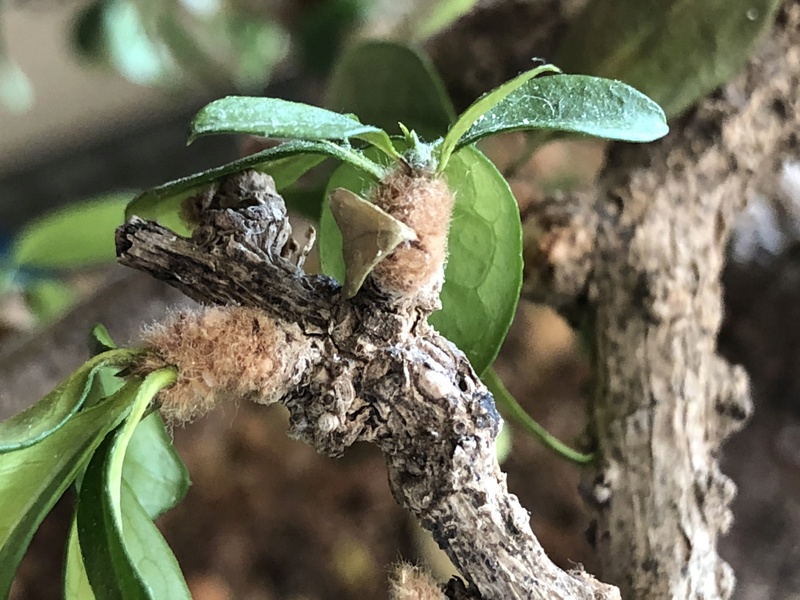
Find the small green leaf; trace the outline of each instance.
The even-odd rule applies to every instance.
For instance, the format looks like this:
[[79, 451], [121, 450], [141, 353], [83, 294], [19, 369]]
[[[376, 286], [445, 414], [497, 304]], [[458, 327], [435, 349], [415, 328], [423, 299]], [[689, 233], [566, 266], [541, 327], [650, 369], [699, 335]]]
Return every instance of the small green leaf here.
[[398, 122], [402, 122], [419, 133], [425, 139], [432, 140], [442, 136], [455, 118], [455, 111], [440, 78], [427, 58], [407, 46], [385, 41], [366, 41], [347, 49], [342, 55], [333, 73], [327, 90], [325, 104], [333, 110], [356, 113], [362, 121], [378, 126], [389, 133], [400, 134]]
[[235, 96], [229, 96], [213, 102], [201, 109], [191, 122], [189, 139], [190, 143], [199, 137], [211, 134], [231, 133], [248, 134], [274, 138], [312, 140], [344, 140], [363, 134], [381, 131], [376, 127], [363, 124], [351, 117], [311, 105], [274, 98]]
[[530, 80], [543, 73], [561, 73], [558, 68], [550, 64], [540, 66], [524, 73], [485, 94], [478, 99], [459, 116], [457, 121], [450, 128], [440, 145], [438, 150], [439, 158], [439, 171], [444, 170], [451, 155], [457, 148], [462, 137], [479, 119], [501, 102], [510, 94]]
[[134, 194], [122, 192], [85, 202], [76, 203], [38, 219], [26, 225], [13, 242], [10, 255], [13, 262], [20, 267], [47, 269], [82, 268], [94, 265], [113, 262], [116, 256], [114, 242], [114, 231], [123, 221], [125, 207]]
[[134, 215], [158, 221], [178, 230], [180, 205], [185, 198], [213, 184], [222, 177], [251, 169], [266, 172], [275, 179], [276, 187], [280, 190], [290, 185], [305, 172], [329, 156], [352, 165], [377, 180], [383, 176], [383, 168], [358, 151], [324, 141], [311, 142], [307, 141], [293, 141], [268, 149], [219, 167], [177, 180], [149, 190], [138, 196], [126, 208], [126, 220]]
[[152, 520], [160, 516], [175, 506], [183, 499], [190, 485], [188, 472], [183, 462], [177, 454], [160, 415], [155, 411], [140, 421], [131, 439], [124, 457], [122, 476], [133, 491], [142, 507]]
[[130, 363], [132, 358], [136, 356], [138, 352], [126, 349], [109, 351], [95, 357], [85, 363], [67, 379], [41, 400], [31, 407], [0, 424], [0, 454], [19, 450], [34, 445], [64, 426], [83, 404], [92, 387], [92, 383], [99, 370], [105, 367], [122, 367]]
[[[456, 197], [449, 237], [449, 255], [441, 297], [443, 309], [430, 316], [430, 323], [441, 333], [457, 345], [467, 356], [478, 373], [484, 371], [493, 361], [513, 319], [520, 293], [522, 278], [522, 241], [519, 210], [507, 183], [488, 159], [474, 147], [468, 147], [454, 155], [443, 173]], [[345, 272], [341, 237], [327, 203], [320, 222], [319, 247], [323, 272], [343, 281]], [[370, 183], [344, 165], [334, 173], [328, 185], [329, 191], [342, 186], [367, 197]]]
[[155, 220], [179, 232], [181, 203], [188, 197], [213, 184], [223, 177], [251, 169], [268, 173], [275, 181], [276, 188], [280, 190], [294, 183], [301, 175], [329, 157], [351, 164], [368, 174], [376, 180], [383, 176], [383, 168], [367, 158], [360, 152], [325, 141], [319, 142], [293, 141], [261, 151], [223, 166], [175, 180], [147, 191], [134, 198], [125, 211], [125, 218], [129, 219], [134, 215], [147, 219]]
[[103, 324], [97, 323], [92, 329], [90, 335], [90, 349], [94, 355], [111, 350], [116, 349], [117, 346], [107, 329]]
[[52, 434], [35, 445], [0, 455], [0, 574], [0, 597], [6, 598], [19, 563], [34, 533], [44, 518], [88, 461], [107, 433], [117, 426], [129, 409], [133, 398], [128, 388], [99, 404], [80, 412]]
[[138, 425], [156, 393], [175, 380], [176, 373], [169, 368], [152, 373], [139, 383], [130, 415], [121, 427], [101, 445], [88, 467], [81, 487], [77, 513], [78, 535], [86, 572], [97, 600], [115, 598], [158, 600], [164, 598], [190, 600], [189, 592], [173, 554], [127, 481], [123, 477], [125, 456]]
[[457, 142], [456, 149], [471, 144], [487, 136], [510, 131], [529, 129], [549, 130], [578, 133], [609, 139], [638, 142], [649, 142], [664, 136], [668, 131], [665, 115], [659, 106], [642, 93], [619, 81], [579, 75], [555, 75], [527, 81], [504, 98], [473, 124]]
[[782, 2], [778, 0], [664, 0], [655, 1], [626, 0], [594, 0], [568, 25], [555, 61], [567, 72], [582, 73], [622, 80], [645, 93], [661, 106], [669, 118], [680, 114], [699, 99], [734, 76], [751, 56], [756, 42], [769, 29]]
[[578, 464], [588, 464], [594, 461], [595, 455], [582, 453], [571, 448], [546, 431], [541, 425], [528, 415], [509, 392], [493, 368], [489, 368], [481, 376], [482, 380], [492, 394], [501, 413], [508, 416], [518, 423], [529, 434], [535, 437], [546, 447], [563, 457]]

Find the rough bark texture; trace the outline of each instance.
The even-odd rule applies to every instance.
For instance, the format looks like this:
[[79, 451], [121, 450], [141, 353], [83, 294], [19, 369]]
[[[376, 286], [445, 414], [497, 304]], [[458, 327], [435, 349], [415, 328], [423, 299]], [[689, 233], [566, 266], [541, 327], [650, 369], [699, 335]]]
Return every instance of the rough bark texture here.
[[251, 176], [244, 209], [208, 209], [193, 239], [183, 239], [156, 224], [134, 219], [117, 232], [119, 261], [165, 280], [200, 302], [216, 304], [237, 304], [262, 309], [279, 322], [298, 325], [308, 340], [307, 365], [295, 387], [280, 400], [291, 412], [291, 435], [308, 442], [325, 455], [338, 456], [357, 440], [376, 443], [386, 455], [390, 485], [396, 499], [430, 530], [481, 598], [591, 599], [618, 598], [618, 591], [579, 571], [566, 573], [550, 562], [530, 529], [528, 514], [509, 491], [496, 459], [495, 440], [501, 421], [491, 397], [461, 352], [427, 325], [427, 311], [412, 303], [394, 303], [368, 286], [348, 302], [341, 298], [339, 285], [327, 277], [306, 275], [299, 268], [282, 199], [271, 191], [266, 178]]
[[717, 455], [724, 438], [740, 427], [751, 411], [747, 379], [741, 368], [732, 367], [716, 354], [716, 337], [722, 316], [720, 278], [727, 239], [734, 217], [748, 199], [774, 181], [785, 159], [800, 155], [797, 132], [800, 127], [800, 2], [786, 3], [773, 36], [741, 76], [675, 126], [666, 140], [645, 147], [615, 146], [596, 194], [575, 194], [559, 205], [547, 201], [529, 214], [529, 234], [540, 242], [529, 247], [527, 290], [529, 297], [559, 305], [573, 322], [580, 324], [593, 349], [596, 378], [593, 420], [600, 458], [596, 471], [586, 478], [585, 495], [597, 518], [591, 535], [597, 548], [603, 578], [620, 586], [623, 598], [728, 599], [735, 581], [730, 567], [717, 554], [717, 539], [731, 525], [729, 506], [736, 488], [719, 470]]

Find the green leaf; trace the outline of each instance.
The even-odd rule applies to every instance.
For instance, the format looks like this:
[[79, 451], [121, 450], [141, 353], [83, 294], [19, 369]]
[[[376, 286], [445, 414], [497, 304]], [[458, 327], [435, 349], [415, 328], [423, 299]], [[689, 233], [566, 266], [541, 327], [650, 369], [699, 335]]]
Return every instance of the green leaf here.
[[455, 111], [440, 78], [428, 59], [407, 46], [385, 41], [368, 41], [348, 48], [342, 55], [333, 73], [327, 90], [325, 104], [333, 110], [355, 113], [362, 120], [391, 133], [399, 134], [398, 121], [418, 132], [425, 139], [432, 140], [442, 136], [455, 118]]
[[344, 140], [366, 133], [372, 133], [380, 131], [377, 127], [366, 125], [351, 117], [311, 105], [274, 98], [269, 98], [238, 96], [229, 96], [210, 103], [198, 112], [191, 123], [189, 139], [190, 143], [199, 137], [211, 134], [232, 133], [247, 134], [275, 138], [311, 140]]
[[290, 185], [305, 172], [329, 156], [353, 165], [377, 181], [383, 174], [383, 168], [358, 151], [324, 141], [311, 142], [307, 141], [293, 141], [268, 149], [219, 167], [170, 182], [147, 191], [136, 197], [126, 208], [126, 220], [134, 215], [158, 221], [178, 231], [180, 205], [185, 198], [213, 184], [222, 177], [247, 170], [252, 169], [268, 173], [275, 179], [276, 187], [280, 190]]
[[117, 346], [107, 329], [103, 324], [99, 323], [92, 328], [90, 335], [90, 349], [94, 355], [111, 350], [116, 349]]
[[9, 58], [0, 55], [0, 103], [10, 111], [16, 113], [23, 113], [30, 109], [34, 102], [34, 90], [28, 78], [19, 66]]
[[35, 316], [39, 324], [50, 322], [64, 314], [77, 301], [77, 295], [72, 287], [61, 281], [52, 279], [35, 279], [28, 284], [24, 290], [24, 295], [28, 308]]
[[77, 527], [77, 518], [73, 517], [68, 539], [64, 572], [64, 596], [65, 600], [95, 600], [95, 596], [93, 592], [88, 578], [80, 549]]
[[[467, 356], [478, 373], [483, 372], [493, 361], [513, 319], [520, 293], [522, 278], [522, 238], [518, 207], [504, 179], [488, 159], [474, 147], [467, 147], [453, 156], [443, 174], [457, 196], [449, 236], [449, 255], [441, 297], [443, 309], [430, 316], [430, 323], [441, 333], [456, 344]], [[326, 202], [320, 223], [319, 248], [323, 272], [343, 282], [345, 270], [341, 252], [341, 236]], [[353, 170], [344, 165], [334, 173], [328, 185], [328, 191], [341, 186], [366, 197], [371, 183], [363, 179]]]
[[540, 66], [524, 73], [485, 94], [478, 99], [460, 115], [441, 142], [438, 150], [439, 158], [439, 171], [444, 170], [451, 155], [456, 149], [463, 135], [485, 114], [506, 98], [510, 94], [530, 80], [543, 73], [560, 73], [560, 69], [550, 64]]
[[34, 533], [44, 518], [87, 462], [107, 433], [117, 426], [129, 409], [133, 398], [130, 386], [109, 399], [76, 415], [55, 432], [35, 445], [0, 455], [0, 564], [0, 597], [6, 598], [19, 563]]
[[436, 2], [421, 3], [410, 17], [411, 21], [403, 28], [410, 31], [411, 40], [425, 40], [446, 28], [473, 8], [477, 0], [440, 0]]
[[126, 349], [109, 351], [95, 357], [85, 363], [68, 378], [42, 399], [31, 407], [0, 424], [0, 454], [20, 450], [33, 445], [56, 432], [67, 423], [83, 404], [91, 390], [93, 381], [98, 372], [105, 367], [122, 367], [128, 365], [138, 352]]
[[458, 141], [456, 149], [471, 144], [489, 135], [523, 129], [553, 130], [585, 134], [610, 139], [637, 142], [649, 142], [664, 136], [668, 131], [665, 115], [659, 106], [642, 93], [619, 81], [579, 75], [555, 75], [527, 81], [507, 95], [470, 127]]
[[123, 475], [125, 456], [138, 425], [156, 393], [175, 380], [176, 374], [171, 368], [150, 373], [139, 385], [130, 415], [123, 425], [103, 443], [88, 466], [81, 488], [77, 512], [78, 535], [85, 568], [94, 593], [98, 600], [114, 598], [158, 600], [164, 598], [190, 600], [189, 592], [173, 554]]
[[124, 459], [122, 476], [136, 496], [142, 507], [151, 519], [155, 519], [177, 505], [184, 497], [190, 485], [188, 472], [183, 462], [177, 454], [159, 413], [155, 412], [142, 419], [137, 426], [128, 446]]
[[172, 57], [164, 45], [151, 38], [147, 25], [148, 15], [143, 13], [135, 2], [123, 0], [103, 0], [93, 3], [79, 14], [73, 34], [73, 46], [87, 58], [112, 67], [128, 80], [139, 85], [153, 85], [164, 81], [170, 76], [175, 76], [177, 69]]
[[570, 23], [555, 60], [565, 71], [590, 74], [622, 80], [642, 91], [663, 107], [668, 117], [672, 118], [730, 78], [743, 67], [753, 51], [755, 44], [773, 22], [776, 10], [782, 3], [778, 0], [627, 0], [593, 0], [581, 14]]
[[578, 464], [588, 464], [594, 461], [594, 454], [585, 454], [571, 448], [546, 431], [541, 425], [528, 415], [509, 392], [493, 368], [489, 368], [481, 376], [484, 383], [492, 394], [501, 413], [517, 422], [530, 435], [537, 438], [544, 445], [559, 455]]
[[26, 225], [13, 242], [10, 255], [13, 262], [20, 267], [48, 269], [81, 268], [114, 261], [116, 256], [114, 240], [114, 230], [123, 223], [125, 207], [134, 194], [122, 192], [113, 194], [93, 200], [74, 204], [40, 218]]

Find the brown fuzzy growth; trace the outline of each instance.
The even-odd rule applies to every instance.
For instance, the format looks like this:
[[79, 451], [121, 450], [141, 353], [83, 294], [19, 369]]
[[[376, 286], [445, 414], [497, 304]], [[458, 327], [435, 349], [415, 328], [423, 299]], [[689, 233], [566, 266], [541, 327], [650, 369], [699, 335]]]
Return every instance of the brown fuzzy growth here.
[[390, 596], [392, 600], [446, 600], [446, 596], [429, 573], [411, 564], [401, 563], [396, 568], [390, 580]]
[[400, 295], [415, 296], [421, 293], [438, 293], [444, 280], [444, 269], [447, 253], [447, 238], [454, 197], [444, 180], [431, 174], [418, 172], [409, 174], [401, 168], [393, 172], [376, 187], [371, 198], [373, 203], [410, 227], [416, 232], [418, 240], [403, 243], [375, 267], [372, 274], [375, 281], [384, 290]]
[[241, 398], [250, 398], [257, 402], [267, 404], [276, 401], [289, 389], [297, 373], [302, 370], [301, 356], [306, 346], [296, 326], [277, 323], [264, 312], [250, 308], [230, 306], [226, 307], [207, 307], [196, 311], [176, 313], [165, 322], [157, 325], [144, 332], [143, 340], [152, 351], [139, 368], [148, 371], [168, 365], [178, 367], [178, 378], [175, 384], [159, 394], [162, 413], [169, 422], [186, 422], [208, 412], [220, 401]]

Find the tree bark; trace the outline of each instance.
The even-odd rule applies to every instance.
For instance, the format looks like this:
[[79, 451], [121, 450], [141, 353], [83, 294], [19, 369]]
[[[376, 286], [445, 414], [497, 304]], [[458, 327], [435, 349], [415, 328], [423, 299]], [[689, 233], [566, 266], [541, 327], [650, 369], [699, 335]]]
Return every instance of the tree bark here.
[[288, 391], [278, 400], [290, 410], [291, 435], [332, 456], [339, 456], [356, 441], [374, 442], [386, 455], [390, 486], [396, 499], [428, 528], [468, 581], [471, 595], [488, 599], [618, 599], [617, 589], [599, 582], [583, 571], [564, 572], [549, 560], [530, 528], [529, 515], [510, 492], [497, 462], [495, 440], [501, 421], [491, 396], [460, 351], [426, 324], [429, 310], [416, 302], [388, 298], [369, 283], [351, 300], [343, 299], [340, 286], [329, 277], [305, 275], [299, 267], [282, 199], [271, 189], [266, 176], [243, 174], [226, 189], [245, 190], [250, 208], [209, 210], [191, 239], [181, 238], [161, 226], [134, 218], [117, 232], [119, 261], [167, 281], [200, 302], [258, 308], [307, 345]]
[[731, 525], [730, 505], [736, 486], [720, 471], [717, 458], [723, 439], [741, 427], [751, 410], [747, 379], [742, 369], [728, 365], [715, 351], [722, 313], [720, 277], [729, 233], [736, 215], [750, 198], [774, 184], [785, 160], [800, 155], [800, 101], [800, 4], [790, 1], [783, 9], [775, 33], [742, 75], [675, 125], [666, 139], [644, 147], [614, 146], [598, 190], [540, 204], [528, 216], [529, 235], [539, 242], [528, 246], [526, 292], [529, 298], [552, 302], [580, 327], [592, 350], [596, 381], [592, 417], [600, 461], [586, 478], [583, 492], [597, 520], [591, 535], [598, 552], [603, 579], [620, 586], [623, 598], [674, 599], [730, 599], [735, 581], [730, 567], [717, 555], [717, 540]]

